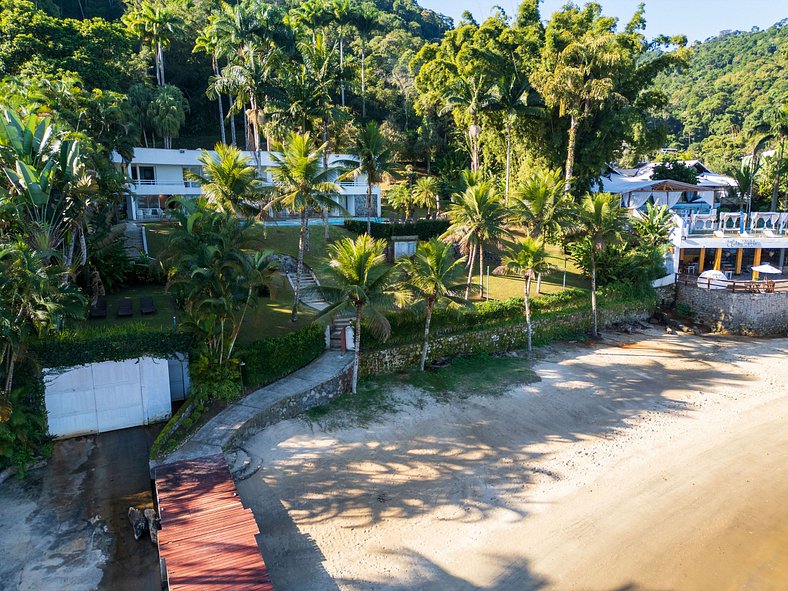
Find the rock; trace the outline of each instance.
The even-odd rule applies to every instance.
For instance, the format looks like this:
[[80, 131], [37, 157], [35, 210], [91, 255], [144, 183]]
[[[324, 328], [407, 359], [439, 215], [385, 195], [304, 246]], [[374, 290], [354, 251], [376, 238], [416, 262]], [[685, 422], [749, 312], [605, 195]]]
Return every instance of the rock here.
[[656, 325], [660, 324], [660, 321], [656, 318], [652, 316], [652, 317], [648, 319], [649, 324]]
[[155, 511], [150, 508], [146, 508], [143, 513], [147, 523], [150, 539], [153, 544], [158, 545], [158, 530], [161, 529], [160, 521]]
[[143, 512], [134, 507], [129, 507], [127, 515], [132, 528], [135, 540], [138, 540], [144, 536], [148, 527], [148, 522]]

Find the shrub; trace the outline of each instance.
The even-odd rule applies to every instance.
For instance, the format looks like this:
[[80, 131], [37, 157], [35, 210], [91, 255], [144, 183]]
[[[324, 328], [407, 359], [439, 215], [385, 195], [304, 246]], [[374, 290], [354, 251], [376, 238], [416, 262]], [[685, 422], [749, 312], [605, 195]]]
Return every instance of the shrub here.
[[203, 354], [198, 354], [193, 357], [189, 367], [192, 387], [192, 397], [207, 401], [219, 400], [229, 402], [237, 399], [242, 390], [241, 377], [239, 369], [239, 363], [237, 359], [231, 359], [225, 364], [218, 364]]
[[9, 421], [0, 422], [0, 470], [10, 466], [18, 466], [19, 475], [23, 477], [25, 469], [41, 455], [48, 456], [51, 450], [44, 398], [44, 387], [40, 372], [29, 363], [23, 363], [18, 367], [14, 380], [14, 386], [9, 394], [13, 410]]
[[191, 335], [153, 328], [142, 323], [125, 323], [77, 330], [68, 330], [46, 336], [33, 342], [30, 348], [30, 353], [42, 367], [62, 367], [107, 361], [116, 361], [143, 356], [169, 357], [176, 353], [190, 351], [194, 341]]
[[242, 372], [243, 384], [248, 388], [257, 388], [271, 383], [308, 364], [320, 355], [325, 349], [324, 327], [317, 325], [311, 325], [294, 332], [281, 336], [258, 341], [239, 350], [238, 357], [243, 363], [241, 368]]
[[[371, 233], [372, 237], [377, 238], [389, 239], [393, 236], [418, 236], [419, 240], [425, 241], [443, 234], [448, 228], [450, 224], [449, 220], [440, 219], [435, 220], [418, 220], [411, 222], [397, 222], [389, 223], [373, 222], [371, 225]], [[360, 235], [367, 232], [367, 225], [366, 221], [358, 220], [345, 220], [344, 225], [346, 229]]]

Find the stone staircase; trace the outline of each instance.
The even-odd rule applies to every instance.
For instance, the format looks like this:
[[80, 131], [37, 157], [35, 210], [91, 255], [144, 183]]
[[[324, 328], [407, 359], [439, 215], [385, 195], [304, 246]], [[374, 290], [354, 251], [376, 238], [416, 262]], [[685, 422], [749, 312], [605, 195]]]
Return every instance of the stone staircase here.
[[132, 222], [126, 224], [123, 234], [123, 245], [129, 259], [138, 260], [142, 253], [146, 253], [147, 251], [143, 234], [144, 230], [143, 227]]
[[330, 328], [330, 350], [337, 351], [342, 351], [342, 336], [345, 331], [346, 327], [353, 324], [354, 318], [350, 316], [337, 316], [332, 322]]
[[[300, 294], [299, 298], [302, 303], [318, 311], [322, 311], [330, 305], [313, 289], [320, 285], [319, 282], [313, 272], [305, 268], [302, 274], [300, 286]], [[295, 291], [297, 274], [294, 272], [285, 274], [293, 290]]]

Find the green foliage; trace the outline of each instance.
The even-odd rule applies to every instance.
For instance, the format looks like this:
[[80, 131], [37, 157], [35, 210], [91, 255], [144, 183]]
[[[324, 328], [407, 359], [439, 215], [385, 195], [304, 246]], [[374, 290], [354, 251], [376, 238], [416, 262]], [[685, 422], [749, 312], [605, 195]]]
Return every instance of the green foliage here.
[[[387, 239], [393, 236], [418, 236], [419, 241], [425, 241], [443, 234], [448, 228], [450, 224], [449, 220], [440, 219], [435, 220], [419, 220], [401, 223], [400, 222], [390, 223], [372, 222], [371, 227], [371, 235], [375, 238], [382, 238]], [[367, 229], [367, 224], [365, 221], [346, 219], [343, 226], [348, 230], [358, 234], [366, 233]]]
[[155, 439], [151, 447], [150, 459], [161, 459], [176, 449], [203, 421], [210, 404], [207, 399], [191, 396], [164, 426]]
[[200, 400], [209, 401], [219, 400], [226, 402], [231, 402], [238, 398], [242, 390], [240, 367], [238, 359], [232, 359], [224, 364], [218, 364], [210, 357], [202, 353], [198, 353], [190, 359], [189, 368], [192, 396]]
[[324, 327], [316, 325], [310, 325], [297, 331], [278, 337], [260, 340], [238, 350], [238, 357], [242, 362], [241, 371], [244, 387], [248, 389], [258, 388], [273, 382], [308, 364], [320, 355], [325, 349]]
[[[472, 308], [438, 308], [433, 313], [431, 324], [431, 334], [435, 336], [457, 333], [475, 329], [523, 322], [523, 298], [511, 298], [506, 300], [491, 300], [475, 304]], [[578, 289], [569, 289], [553, 294], [530, 298], [533, 320], [539, 320], [562, 314], [590, 309], [587, 291]], [[411, 343], [422, 337], [424, 328], [422, 315], [401, 311], [387, 314], [391, 327], [391, 335], [387, 344], [399, 345]], [[373, 335], [365, 336], [379, 348], [383, 343], [375, 339]]]
[[189, 352], [192, 348], [194, 343], [192, 335], [160, 330], [141, 323], [125, 323], [121, 324], [109, 324], [101, 327], [66, 330], [40, 338], [31, 343], [30, 354], [42, 367], [65, 367], [105, 361], [117, 361], [142, 356], [169, 357], [179, 352]]
[[658, 163], [654, 168], [652, 175], [652, 180], [658, 180], [667, 179], [696, 185], [698, 177], [698, 173], [695, 168], [680, 161], [666, 161]]
[[57, 18], [37, 9], [34, 3], [26, 0], [1, 0], [0, 5], [0, 72], [7, 76], [41, 76], [47, 77], [59, 72], [71, 72], [77, 75], [89, 89], [97, 88], [118, 91], [122, 90], [138, 71], [134, 65], [132, 40], [119, 23], [111, 23], [101, 19], [78, 20]]
[[46, 411], [44, 399], [44, 388], [40, 372], [33, 368], [29, 362], [19, 366], [14, 381], [14, 388], [8, 393], [13, 411], [8, 421], [0, 421], [0, 470], [10, 466], [16, 466], [20, 469], [19, 476], [23, 476], [26, 467], [38, 457], [48, 455], [51, 450], [47, 429]]
[[738, 166], [739, 159], [746, 151], [750, 133], [769, 122], [770, 116], [785, 100], [788, 95], [788, 26], [782, 21], [765, 30], [741, 31], [724, 31], [717, 36], [692, 46], [692, 56], [688, 66], [685, 70], [663, 74], [658, 77], [658, 88], [670, 98], [664, 122], [669, 126], [673, 147], [686, 149], [714, 170], [724, 171]]

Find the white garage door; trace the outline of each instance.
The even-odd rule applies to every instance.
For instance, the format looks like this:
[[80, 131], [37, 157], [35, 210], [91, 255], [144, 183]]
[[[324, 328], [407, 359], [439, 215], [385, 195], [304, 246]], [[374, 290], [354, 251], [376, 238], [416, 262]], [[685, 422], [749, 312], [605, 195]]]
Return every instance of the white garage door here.
[[102, 432], [136, 426], [167, 419], [171, 412], [168, 363], [166, 359], [142, 358], [116, 362], [104, 362], [70, 368], [45, 369], [45, 394], [50, 433], [57, 437], [63, 437]]

